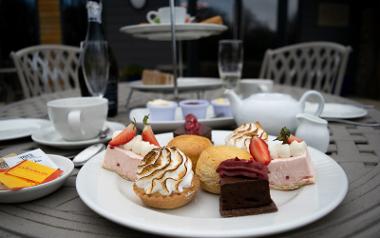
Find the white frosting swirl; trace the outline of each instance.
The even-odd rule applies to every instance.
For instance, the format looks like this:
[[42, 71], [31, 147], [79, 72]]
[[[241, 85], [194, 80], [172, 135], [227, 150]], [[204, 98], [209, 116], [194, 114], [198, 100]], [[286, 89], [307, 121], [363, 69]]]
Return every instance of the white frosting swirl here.
[[137, 135], [130, 141], [126, 144], [123, 145], [123, 148], [127, 150], [131, 150], [133, 152], [142, 156], [144, 156], [149, 153], [152, 149], [157, 148], [157, 146], [149, 143], [150, 142], [143, 141], [141, 135]]
[[234, 146], [237, 147], [248, 150], [249, 152], [249, 148], [250, 142], [253, 136], [257, 136], [263, 139], [263, 140], [267, 140], [268, 136], [261, 126], [258, 122], [254, 123], [246, 123], [235, 129], [226, 139], [226, 145]]
[[229, 106], [230, 104], [229, 100], [225, 98], [217, 98], [213, 100], [212, 99], [212, 103], [219, 105]]
[[[156, 148], [157, 148], [157, 146], [149, 143], [150, 142], [143, 141], [141, 135], [137, 135], [131, 140], [127, 143], [123, 145], [120, 145], [120, 147], [126, 150], [129, 150], [139, 155], [144, 156], [153, 149]], [[122, 131], [120, 130], [118, 130], [113, 133], [112, 138], [114, 138], [119, 135]]]
[[173, 103], [175, 102], [165, 100], [163, 99], [156, 99], [148, 102], [149, 105], [160, 106], [171, 106], [176, 103]]
[[163, 195], [169, 195], [173, 193], [181, 193], [186, 188], [191, 187], [194, 174], [192, 170], [192, 164], [190, 159], [180, 150], [174, 147], [163, 147], [154, 149], [146, 155], [140, 164], [137, 170], [137, 179], [135, 183], [136, 186], [144, 190], [146, 194], [159, 193]]
[[289, 145], [290, 144], [283, 144], [279, 142], [278, 143], [271, 142], [273, 143], [269, 145], [269, 148], [270, 154], [272, 158], [287, 158], [291, 157], [300, 156], [306, 153], [307, 149], [307, 145], [304, 141], [300, 142], [294, 141]]

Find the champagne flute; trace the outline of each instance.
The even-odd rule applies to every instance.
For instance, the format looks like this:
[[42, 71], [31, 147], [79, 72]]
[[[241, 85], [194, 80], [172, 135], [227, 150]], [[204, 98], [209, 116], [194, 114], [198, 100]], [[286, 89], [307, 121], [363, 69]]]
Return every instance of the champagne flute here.
[[219, 43], [218, 60], [218, 64], [219, 74], [223, 82], [225, 88], [230, 89], [237, 89], [241, 76], [243, 64], [243, 44], [241, 40], [220, 40]]
[[84, 77], [87, 87], [92, 96], [103, 97], [106, 89], [109, 75], [110, 62], [109, 61], [109, 50], [107, 41], [95, 40], [88, 41], [82, 42], [81, 46], [82, 50], [81, 59], [81, 64]]

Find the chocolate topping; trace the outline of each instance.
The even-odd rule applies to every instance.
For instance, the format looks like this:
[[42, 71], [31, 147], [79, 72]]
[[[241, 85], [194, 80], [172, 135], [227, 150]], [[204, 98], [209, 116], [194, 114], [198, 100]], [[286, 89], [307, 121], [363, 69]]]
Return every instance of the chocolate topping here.
[[267, 166], [257, 162], [252, 159], [248, 160], [242, 160], [238, 158], [234, 158], [236, 159], [231, 159], [223, 161], [218, 167], [216, 171], [219, 173], [220, 177], [242, 177], [246, 178], [257, 179], [268, 180], [268, 171]]

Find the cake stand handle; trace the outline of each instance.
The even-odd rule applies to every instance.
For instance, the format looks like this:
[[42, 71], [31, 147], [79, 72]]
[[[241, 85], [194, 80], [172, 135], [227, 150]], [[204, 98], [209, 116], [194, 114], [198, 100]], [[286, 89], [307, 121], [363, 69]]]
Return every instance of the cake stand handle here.
[[173, 78], [174, 88], [174, 96], [175, 100], [178, 100], [179, 98], [178, 92], [177, 77], [177, 57], [176, 40], [175, 23], [174, 18], [175, 20], [174, 0], [169, 0], [170, 2], [170, 16], [171, 30], [172, 52], [173, 70], [173, 74], [174, 80]]

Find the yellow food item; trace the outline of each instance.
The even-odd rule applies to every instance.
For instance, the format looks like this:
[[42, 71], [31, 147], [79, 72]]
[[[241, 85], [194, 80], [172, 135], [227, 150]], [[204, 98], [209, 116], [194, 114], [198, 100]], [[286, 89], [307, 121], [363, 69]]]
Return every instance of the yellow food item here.
[[248, 160], [252, 157], [246, 150], [231, 146], [227, 146], [221, 145], [223, 146], [215, 146], [209, 147], [204, 150], [199, 157], [196, 168], [196, 174], [199, 178], [201, 182], [201, 188], [207, 191], [212, 193], [219, 194], [220, 192], [219, 175], [216, 170], [220, 163], [224, 161], [224, 160], [236, 158]]

